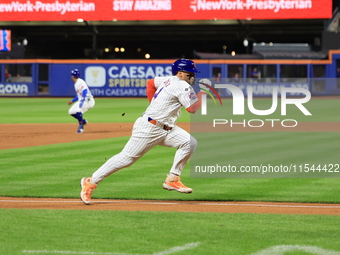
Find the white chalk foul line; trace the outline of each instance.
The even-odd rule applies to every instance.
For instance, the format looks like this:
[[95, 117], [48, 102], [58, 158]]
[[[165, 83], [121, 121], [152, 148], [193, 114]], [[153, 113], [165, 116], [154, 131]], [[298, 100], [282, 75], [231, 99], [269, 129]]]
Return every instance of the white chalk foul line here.
[[[340, 206], [324, 205], [326, 206], [320, 205], [295, 205], [273, 204], [254, 204], [232, 203], [219, 203], [193, 202], [195, 203], [190, 202], [184, 203], [186, 202], [168, 202], [146, 201], [127, 201], [129, 200], [119, 201], [96, 200], [92, 202], [92, 204], [101, 203], [107, 203], [105, 204], [116, 203], [146, 204], [165, 205], [179, 205], [183, 204], [190, 205], [201, 205], [210, 206], [208, 205], [217, 206], [235, 206], [258, 207], [275, 207], [279, 208], [283, 207], [290, 208], [320, 208], [340, 209]], [[30, 200], [0, 200], [0, 202], [23, 203], [75, 203], [79, 203], [82, 201], [71, 201], [65, 200], [57, 201], [59, 200], [53, 201]]]
[[[252, 255], [283, 255], [287, 252], [297, 251], [301, 251], [312, 254], [317, 255], [340, 255], [340, 252], [332, 250], [325, 249], [318, 247], [314, 246], [296, 245], [279, 245], [273, 246], [268, 248], [251, 254]], [[199, 246], [200, 242], [195, 243], [189, 243], [182, 246], [177, 246], [163, 251], [150, 254], [138, 254], [134, 253], [132, 254], [128, 253], [106, 252], [88, 252], [66, 251], [60, 251], [56, 250], [52, 251], [44, 250], [22, 250], [23, 253], [37, 254], [41, 253], [50, 254], [72, 254], [95, 255], [165, 255], [193, 248]]]
[[340, 252], [332, 250], [329, 250], [314, 246], [296, 245], [276, 245], [278, 246], [273, 246], [263, 250], [250, 254], [253, 255], [283, 255], [287, 252], [297, 251], [301, 251], [312, 254], [317, 255], [340, 255]]
[[107, 252], [91, 252], [71, 251], [63, 251], [55, 250], [51, 251], [47, 250], [23, 250], [22, 253], [39, 254], [75, 254], [96, 255], [165, 255], [170, 254], [181, 251], [197, 247], [200, 243], [201, 242], [196, 242], [194, 243], [189, 243], [182, 246], [177, 246], [160, 252], [156, 252], [151, 254], [145, 254], [127, 253]]
[[182, 246], [179, 246], [173, 247], [167, 250], [159, 252], [154, 253], [151, 255], [165, 255], [170, 254], [181, 251], [197, 247], [200, 243], [201, 242], [196, 242], [194, 243], [189, 243]]

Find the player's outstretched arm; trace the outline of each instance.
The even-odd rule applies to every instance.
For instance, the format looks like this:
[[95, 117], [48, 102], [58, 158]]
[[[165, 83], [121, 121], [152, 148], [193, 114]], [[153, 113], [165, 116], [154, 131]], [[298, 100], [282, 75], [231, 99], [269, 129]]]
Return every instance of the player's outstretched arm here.
[[193, 114], [197, 112], [201, 107], [201, 99], [203, 94], [206, 94], [203, 92], [199, 92], [197, 95], [198, 100], [188, 108], [186, 109], [188, 112]]
[[78, 101], [78, 96], [77, 95], [70, 101], [68, 101], [68, 105], [70, 105], [77, 101]]
[[196, 102], [187, 109], [188, 112], [193, 113], [197, 112], [201, 107], [201, 99], [202, 95], [209, 91], [211, 89], [209, 88], [212, 84], [210, 80], [206, 78], [202, 78], [204, 79], [200, 79], [198, 83], [199, 91], [197, 94], [198, 101]]

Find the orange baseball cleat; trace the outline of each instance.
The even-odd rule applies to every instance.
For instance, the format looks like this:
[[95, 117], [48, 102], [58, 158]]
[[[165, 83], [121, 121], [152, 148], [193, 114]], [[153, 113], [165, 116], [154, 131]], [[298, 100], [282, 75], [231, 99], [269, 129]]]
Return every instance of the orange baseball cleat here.
[[90, 177], [85, 177], [81, 179], [81, 183], [80, 184], [82, 188], [81, 192], [80, 193], [80, 197], [83, 202], [87, 205], [89, 205], [90, 204], [93, 190], [95, 190], [97, 186], [97, 185], [92, 182]]
[[164, 183], [163, 184], [163, 188], [170, 191], [173, 190], [175, 190], [182, 193], [192, 193], [193, 189], [190, 188], [185, 186], [180, 180], [180, 178], [179, 176], [175, 176], [167, 175], [167, 177]]

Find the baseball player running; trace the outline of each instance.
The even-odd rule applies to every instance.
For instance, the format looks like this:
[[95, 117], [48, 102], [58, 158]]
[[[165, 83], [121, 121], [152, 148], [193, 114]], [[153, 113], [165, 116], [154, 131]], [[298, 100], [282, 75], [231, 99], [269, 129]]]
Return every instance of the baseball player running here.
[[87, 120], [83, 118], [83, 114], [89, 110], [90, 109], [94, 107], [95, 103], [95, 101], [93, 97], [89, 88], [84, 80], [80, 78], [80, 73], [78, 69], [75, 69], [71, 71], [71, 78], [74, 83], [74, 87], [76, 92], [76, 96], [70, 101], [68, 103], [69, 105], [73, 104], [70, 108], [68, 113], [72, 116], [77, 119], [79, 124], [78, 128], [77, 133], [83, 133], [85, 129], [84, 130], [84, 126], [89, 122]]
[[144, 113], [135, 122], [133, 128], [131, 137], [121, 152], [113, 156], [89, 177], [85, 177], [81, 179], [81, 185], [82, 189], [80, 195], [82, 201], [86, 204], [90, 204], [92, 193], [97, 187], [98, 183], [108, 176], [123, 168], [130, 166], [152, 148], [157, 145], [177, 148], [171, 169], [163, 184], [163, 188], [170, 191], [175, 190], [182, 193], [190, 193], [194, 190], [185, 186], [180, 180], [180, 176], [184, 167], [195, 150], [197, 145], [196, 139], [183, 129], [175, 125], [182, 106], [190, 113], [195, 113], [201, 106], [200, 98], [203, 92], [199, 92], [197, 95], [189, 83], [198, 71], [194, 62], [187, 59], [179, 59], [172, 64], [172, 72], [173, 76], [163, 77], [157, 77], [147, 82], [147, 94], [148, 98], [151, 102]]

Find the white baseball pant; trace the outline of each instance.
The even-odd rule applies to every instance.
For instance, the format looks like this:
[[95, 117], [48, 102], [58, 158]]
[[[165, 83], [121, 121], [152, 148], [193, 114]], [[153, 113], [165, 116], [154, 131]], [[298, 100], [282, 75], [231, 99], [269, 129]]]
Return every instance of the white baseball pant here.
[[70, 108], [68, 112], [71, 115], [78, 113], [76, 112], [81, 112], [83, 114], [95, 106], [95, 101], [93, 97], [89, 98], [86, 98], [81, 109], [79, 106], [80, 106], [80, 101], [75, 102]]
[[115, 155], [108, 160], [96, 171], [92, 174], [92, 182], [97, 184], [106, 177], [123, 168], [130, 166], [152, 148], [157, 145], [177, 148], [170, 172], [176, 175], [181, 175], [183, 169], [194, 152], [197, 146], [197, 140], [193, 137], [185, 130], [177, 126], [168, 131], [159, 126], [148, 122], [146, 115], [142, 117], [138, 118], [134, 124], [131, 137], [121, 152]]

